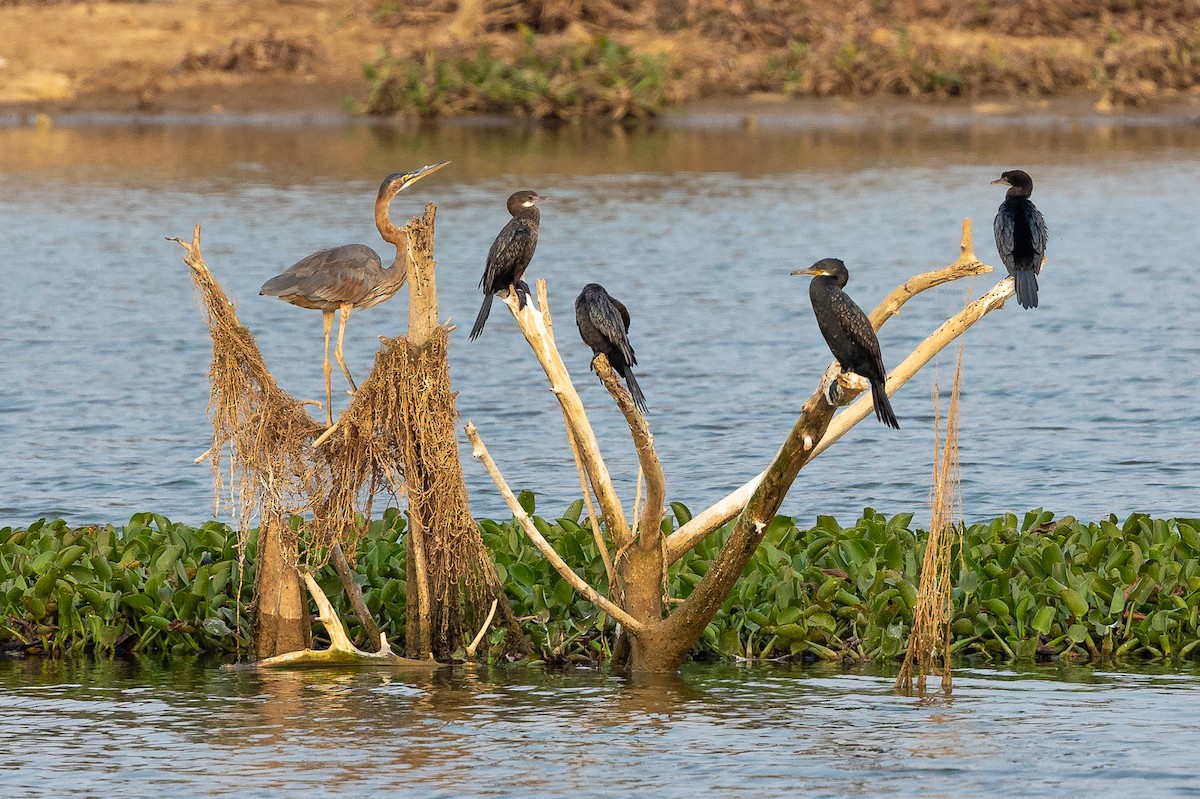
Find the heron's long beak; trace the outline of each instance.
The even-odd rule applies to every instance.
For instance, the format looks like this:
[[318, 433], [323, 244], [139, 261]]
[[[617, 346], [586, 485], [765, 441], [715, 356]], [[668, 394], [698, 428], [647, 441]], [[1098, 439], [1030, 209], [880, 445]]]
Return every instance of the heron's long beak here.
[[424, 166], [406, 174], [404, 185], [406, 187], [448, 165], [450, 161], [433, 164]]
[[793, 276], [802, 275], [823, 276], [827, 274], [824, 270], [810, 267], [810, 268], [793, 271], [789, 274]]

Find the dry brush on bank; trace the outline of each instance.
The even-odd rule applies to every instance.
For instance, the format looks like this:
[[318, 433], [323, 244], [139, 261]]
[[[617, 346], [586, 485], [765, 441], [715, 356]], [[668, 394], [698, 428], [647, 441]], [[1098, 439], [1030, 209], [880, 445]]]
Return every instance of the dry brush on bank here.
[[503, 0], [426, 0], [412, 4], [378, 4], [379, 19], [410, 31], [415, 26], [435, 26], [446, 34], [413, 46], [411, 37], [398, 38], [392, 50], [366, 66], [372, 93], [362, 108], [371, 113], [401, 112], [430, 116], [488, 111], [540, 118], [642, 118], [688, 100], [769, 92], [805, 97], [916, 96], [994, 98], [1092, 92], [1107, 105], [1134, 105], [1200, 87], [1200, 39], [1194, 34], [1200, 3], [1022, 0], [1013, 3], [967, 4], [936, 0], [840, 4], [775, 1], [732, 4], [710, 0], [682, 4], [673, 0], [631, 5], [617, 0], [581, 0], [514, 3]]

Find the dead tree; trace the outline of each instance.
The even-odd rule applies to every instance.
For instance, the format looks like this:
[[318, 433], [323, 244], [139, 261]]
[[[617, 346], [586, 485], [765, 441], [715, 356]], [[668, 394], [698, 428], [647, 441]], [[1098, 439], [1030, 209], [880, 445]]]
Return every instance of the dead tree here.
[[[600, 540], [612, 551], [617, 590], [607, 597], [585, 582], [552, 549], [517, 502], [473, 424], [466, 425], [477, 458], [481, 459], [527, 535], [567, 582], [621, 625], [623, 645], [617, 647], [618, 664], [637, 672], [668, 672], [676, 670], [721, 606], [754, 553], [800, 470], [872, 411], [866, 380], [853, 375], [840, 376], [836, 362], [828, 368], [772, 462], [765, 471], [667, 536], [661, 533], [660, 524], [664, 512], [665, 482], [646, 422], [601, 355], [594, 360], [596, 369], [627, 420], [646, 480], [645, 501], [631, 526], [618, 499], [587, 416], [555, 345], [545, 283], [538, 281], [538, 303], [519, 310], [513, 296], [505, 300], [539, 360], [562, 407], [569, 442], [576, 453], [583, 479], [597, 498], [607, 537]], [[941, 350], [1014, 294], [1012, 281], [1008, 277], [944, 323], [899, 364], [887, 378], [887, 392], [891, 396]], [[869, 318], [876, 330], [916, 294], [948, 282], [993, 271], [974, 256], [969, 219], [964, 221], [958, 260], [946, 267], [909, 278], [872, 311]], [[730, 520], [735, 520], [729, 538], [699, 584], [685, 600], [666, 611], [661, 591], [668, 566]], [[849, 407], [835, 416], [838, 406]]]
[[[259, 568], [256, 580], [256, 656], [261, 659], [308, 648], [311, 637], [304, 585], [313, 590], [312, 574], [332, 558], [369, 638], [381, 642], [377, 658], [395, 658], [363, 604], [348, 564], [366, 527], [355, 521], [359, 513], [369, 518], [374, 494], [381, 489], [397, 502], [402, 494], [409, 498], [407, 655], [414, 660], [449, 660], [495, 602], [513, 641], [523, 640], [470, 510], [456, 442], [456, 413], [447, 360], [448, 328], [439, 324], [433, 259], [434, 205], [404, 227], [410, 294], [409, 336], [383, 340], [371, 372], [337, 422], [327, 429], [313, 421], [302, 404], [283, 391], [272, 377], [249, 331], [238, 321], [235, 310], [203, 262], [197, 225], [191, 243], [180, 241], [206, 309], [214, 351], [211, 371], [213, 436], [211, 454], [217, 499], [224, 493], [238, 514], [243, 551], [253, 516], [259, 519]], [[297, 516], [307, 521], [296, 529], [290, 522]], [[338, 632], [323, 619], [333, 641]]]

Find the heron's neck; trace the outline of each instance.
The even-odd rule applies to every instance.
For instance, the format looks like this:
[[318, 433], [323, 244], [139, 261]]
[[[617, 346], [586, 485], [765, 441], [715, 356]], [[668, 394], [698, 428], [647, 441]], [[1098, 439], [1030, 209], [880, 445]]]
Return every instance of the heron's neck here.
[[379, 287], [389, 294], [394, 293], [393, 286], [397, 289], [405, 283], [408, 275], [406, 259], [408, 252], [399, 245], [397, 245], [394, 257], [390, 265], [384, 269], [384, 277]]
[[375, 203], [375, 223], [382, 238], [397, 247], [397, 260], [401, 257], [401, 253], [407, 250], [407, 235], [404, 229], [393, 224], [390, 218], [389, 208], [392, 196]]

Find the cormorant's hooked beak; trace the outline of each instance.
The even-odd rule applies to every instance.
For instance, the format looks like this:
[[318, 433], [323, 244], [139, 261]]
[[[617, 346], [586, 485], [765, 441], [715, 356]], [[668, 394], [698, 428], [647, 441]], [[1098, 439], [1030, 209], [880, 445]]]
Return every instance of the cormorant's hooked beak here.
[[1002, 177], [997, 179], [990, 182], [990, 185], [1011, 185], [1008, 179]]
[[448, 165], [450, 161], [433, 164], [424, 166], [418, 169], [404, 174], [401, 183], [401, 191], [421, 179], [435, 172]]
[[810, 268], [797, 270], [791, 272], [790, 275], [794, 276], [801, 275], [823, 276], [827, 276], [828, 274], [825, 270], [811, 266]]

